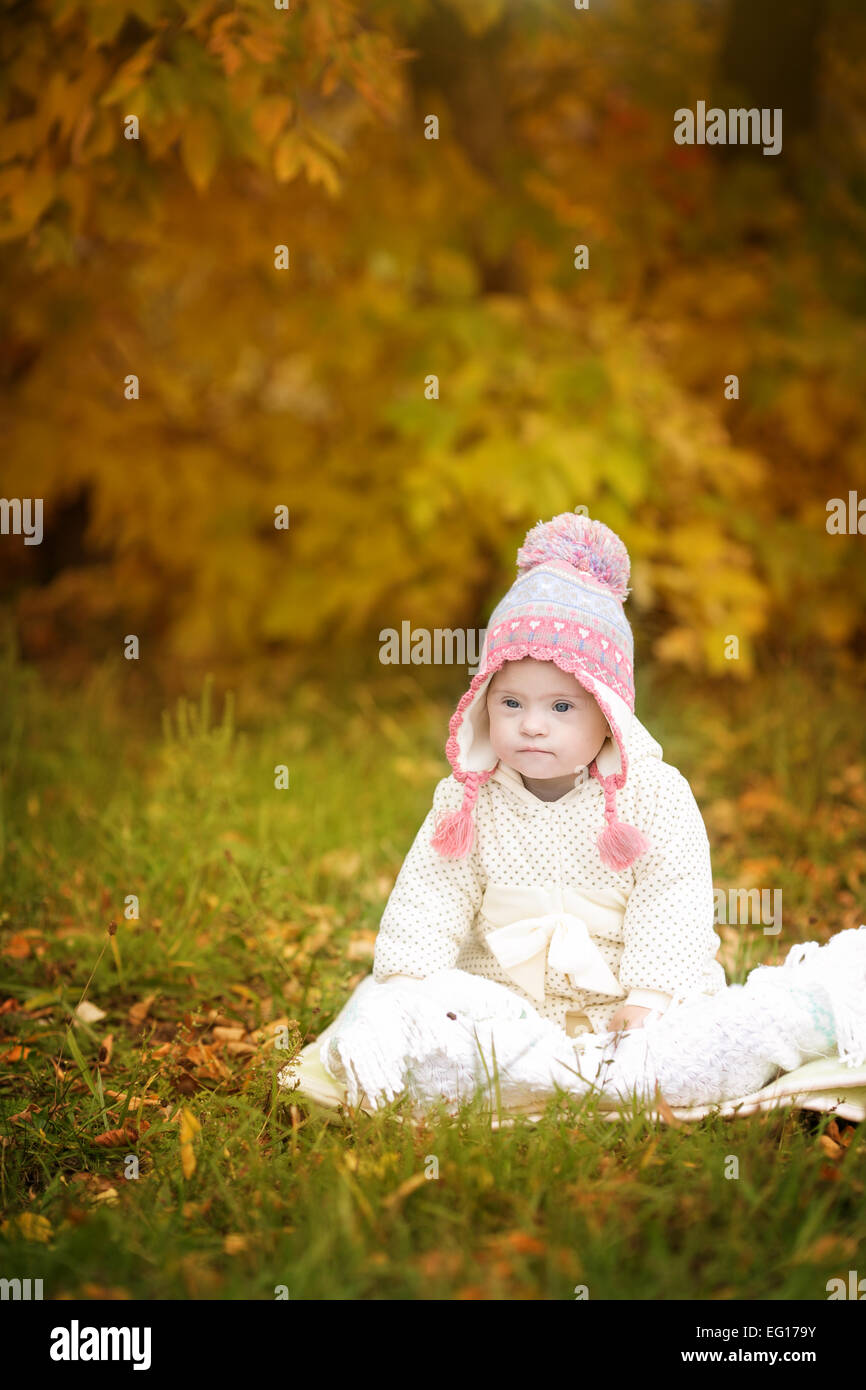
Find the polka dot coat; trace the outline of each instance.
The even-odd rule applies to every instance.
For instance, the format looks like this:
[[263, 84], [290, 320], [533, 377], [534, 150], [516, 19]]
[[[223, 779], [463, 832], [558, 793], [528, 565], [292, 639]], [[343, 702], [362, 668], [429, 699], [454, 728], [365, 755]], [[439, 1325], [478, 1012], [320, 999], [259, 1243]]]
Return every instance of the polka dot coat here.
[[[603, 866], [595, 843], [605, 824], [603, 790], [585, 767], [576, 775], [574, 788], [557, 801], [544, 802], [527, 789], [517, 771], [502, 764], [478, 792], [475, 843], [465, 859], [443, 859], [429, 844], [440, 812], [459, 809], [464, 789], [451, 774], [436, 785], [432, 806], [403, 863], [381, 919], [375, 946], [373, 973], [379, 983], [396, 974], [424, 978], [442, 969], [458, 968], [503, 983], [569, 1032], [606, 1031], [617, 1008], [626, 1002], [664, 1011], [670, 1004], [697, 995], [712, 995], [726, 987], [725, 971], [715, 957], [721, 942], [714, 928], [714, 903], [709, 843], [702, 817], [688, 782], [677, 769], [663, 761], [661, 748], [635, 717], [629, 734], [629, 777], [617, 796], [619, 818], [645, 832], [651, 848], [628, 869], [615, 872]], [[575, 988], [567, 975], [545, 964], [543, 1002], [531, 996], [507, 974], [485, 941], [494, 928], [531, 916], [574, 910], [584, 902], [589, 936], [621, 988], [617, 996]]]

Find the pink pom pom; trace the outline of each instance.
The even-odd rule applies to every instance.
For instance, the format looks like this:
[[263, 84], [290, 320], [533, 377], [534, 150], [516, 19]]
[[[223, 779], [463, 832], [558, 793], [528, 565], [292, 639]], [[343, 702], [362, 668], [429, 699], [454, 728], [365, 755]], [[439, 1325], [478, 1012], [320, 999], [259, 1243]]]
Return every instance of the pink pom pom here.
[[605, 524], [576, 513], [568, 512], [557, 516], [548, 522], [540, 522], [529, 531], [517, 555], [517, 572], [523, 572], [552, 559], [565, 560], [580, 571], [588, 573], [609, 588], [616, 597], [623, 601], [629, 591], [627, 586], [630, 573], [630, 563], [627, 550], [620, 538]]

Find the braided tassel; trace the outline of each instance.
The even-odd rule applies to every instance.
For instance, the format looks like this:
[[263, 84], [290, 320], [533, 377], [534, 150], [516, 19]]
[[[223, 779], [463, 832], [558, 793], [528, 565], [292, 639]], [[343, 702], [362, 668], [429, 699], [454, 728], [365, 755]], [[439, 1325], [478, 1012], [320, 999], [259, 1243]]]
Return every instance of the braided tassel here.
[[602, 862], [613, 871], [620, 871], [630, 866], [632, 862], [646, 852], [650, 847], [650, 843], [640, 830], [619, 820], [617, 816], [615, 798], [616, 789], [613, 777], [607, 777], [602, 782], [605, 799], [605, 817], [607, 824], [605, 829], [599, 836], [596, 842]]
[[462, 805], [459, 810], [442, 813], [437, 821], [435, 831], [430, 843], [444, 858], [462, 858], [468, 854], [474, 842], [475, 830], [473, 811], [477, 798], [479, 785], [482, 778], [477, 773], [471, 773], [466, 776]]

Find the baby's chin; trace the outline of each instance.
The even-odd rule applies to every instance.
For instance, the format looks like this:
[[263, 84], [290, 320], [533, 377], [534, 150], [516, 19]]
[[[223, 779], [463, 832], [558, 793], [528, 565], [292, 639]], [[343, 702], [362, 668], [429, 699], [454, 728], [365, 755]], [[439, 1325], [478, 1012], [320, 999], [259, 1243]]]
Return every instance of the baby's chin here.
[[578, 767], [583, 765], [576, 760], [570, 761], [549, 752], [536, 751], [523, 753], [511, 752], [500, 759], [517, 772], [529, 775], [538, 779], [557, 779], [565, 777], [574, 776]]

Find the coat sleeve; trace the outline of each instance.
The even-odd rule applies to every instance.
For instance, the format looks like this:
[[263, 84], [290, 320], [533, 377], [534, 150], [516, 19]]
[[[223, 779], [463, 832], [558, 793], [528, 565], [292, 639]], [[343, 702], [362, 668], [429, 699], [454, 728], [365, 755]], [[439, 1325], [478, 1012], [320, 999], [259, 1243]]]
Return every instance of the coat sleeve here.
[[464, 787], [449, 775], [436, 786], [433, 803], [401, 867], [381, 919], [374, 950], [373, 976], [380, 983], [395, 975], [424, 978], [443, 969], [454, 968], [461, 945], [473, 923], [482, 900], [484, 875], [480, 864], [477, 835], [471, 851], [462, 859], [444, 859], [430, 844], [440, 812], [460, 809]]
[[[725, 985], [724, 969], [715, 958], [721, 942], [714, 928], [715, 911], [709, 841], [700, 811], [687, 779], [673, 766], [663, 763], [656, 766], [653, 784], [639, 790], [635, 805], [645, 813], [636, 818], [652, 843], [649, 851], [635, 863], [635, 885], [629, 897], [623, 921], [624, 946], [619, 969], [620, 985], [630, 993], [626, 1002], [665, 1009], [670, 1000], [695, 992], [714, 992]], [[668, 997], [653, 1004], [651, 991]]]

